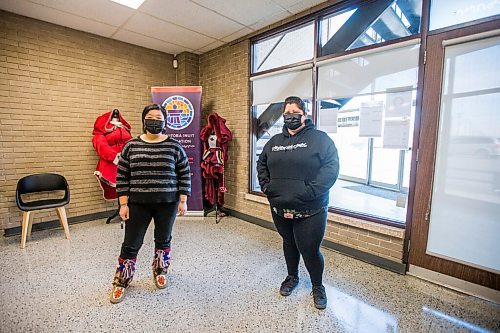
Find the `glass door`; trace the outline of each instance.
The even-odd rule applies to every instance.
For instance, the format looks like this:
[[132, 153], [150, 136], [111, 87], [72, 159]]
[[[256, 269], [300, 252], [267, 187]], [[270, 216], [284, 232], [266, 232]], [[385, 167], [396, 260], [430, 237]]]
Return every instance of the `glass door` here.
[[500, 289], [500, 244], [497, 239], [500, 234], [500, 124], [500, 62], [500, 34], [497, 22], [493, 21], [481, 25], [434, 35], [427, 38], [427, 64], [425, 70], [419, 164], [416, 181], [415, 202], [412, 219], [409, 260], [410, 264], [494, 289]]

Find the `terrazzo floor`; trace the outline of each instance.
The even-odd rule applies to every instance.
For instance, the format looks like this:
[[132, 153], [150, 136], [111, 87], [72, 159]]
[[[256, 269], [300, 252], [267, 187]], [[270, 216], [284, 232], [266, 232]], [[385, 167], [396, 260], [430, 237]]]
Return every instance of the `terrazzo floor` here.
[[24, 251], [19, 248], [20, 237], [0, 237], [0, 255], [2, 262], [0, 273], [0, 332], [272, 332], [500, 332], [500, 306], [458, 293], [410, 276], [403, 276], [328, 250], [323, 250], [326, 266], [324, 280], [329, 300], [327, 309], [323, 311], [315, 309], [310, 294], [311, 287], [305, 268], [301, 262], [300, 273], [301, 282], [292, 295], [286, 298], [279, 295], [278, 288], [286, 273], [279, 235], [275, 232], [232, 217], [226, 217], [216, 226], [213, 219], [191, 218], [184, 217], [177, 220], [174, 228], [172, 258], [168, 288], [158, 291], [154, 285], [150, 268], [154, 243], [151, 225], [138, 259], [138, 270], [124, 302], [113, 306], [108, 300], [113, 274], [123, 235], [118, 223], [107, 225], [100, 220], [70, 226], [71, 241], [65, 240], [63, 230], [57, 229], [34, 232]]

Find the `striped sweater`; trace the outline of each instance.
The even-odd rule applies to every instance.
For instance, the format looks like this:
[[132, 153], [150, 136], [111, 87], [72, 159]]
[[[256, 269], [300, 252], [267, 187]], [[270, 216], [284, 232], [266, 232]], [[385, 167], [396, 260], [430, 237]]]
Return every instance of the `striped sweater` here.
[[128, 196], [131, 203], [175, 202], [179, 199], [179, 194], [185, 194], [189, 196], [191, 191], [191, 180], [189, 163], [187, 155], [181, 145], [177, 140], [170, 138], [158, 143], [150, 143], [146, 142], [139, 137], [136, 137], [127, 142], [124, 146], [122, 150], [118, 165], [116, 188], [118, 196]]

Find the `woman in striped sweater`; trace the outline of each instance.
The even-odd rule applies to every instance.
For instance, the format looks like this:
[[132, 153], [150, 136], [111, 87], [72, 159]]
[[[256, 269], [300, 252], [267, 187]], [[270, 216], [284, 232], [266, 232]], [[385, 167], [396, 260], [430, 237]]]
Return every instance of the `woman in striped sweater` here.
[[123, 147], [118, 165], [116, 189], [119, 198], [121, 218], [126, 221], [125, 228], [125, 235], [114, 279], [110, 302], [115, 303], [121, 302], [124, 298], [126, 290], [133, 278], [137, 255], [143, 243], [144, 237], [150, 222], [153, 218], [155, 226], [154, 234], [155, 242], [155, 252], [153, 262], [153, 275], [156, 286], [161, 289], [166, 287], [166, 273], [169, 266], [171, 235], [176, 215], [185, 215], [187, 208], [186, 198], [190, 195], [190, 169], [187, 155], [179, 142], [165, 134], [166, 109], [157, 104], [152, 104], [144, 108], [142, 115], [143, 130], [144, 134], [132, 139]]

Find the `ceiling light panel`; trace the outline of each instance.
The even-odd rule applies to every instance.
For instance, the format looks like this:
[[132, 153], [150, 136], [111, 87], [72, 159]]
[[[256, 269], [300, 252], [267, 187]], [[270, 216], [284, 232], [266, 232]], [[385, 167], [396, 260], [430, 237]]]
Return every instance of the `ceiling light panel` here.
[[123, 5], [131, 8], [136, 9], [140, 7], [141, 5], [145, 0], [110, 0], [112, 1]]

